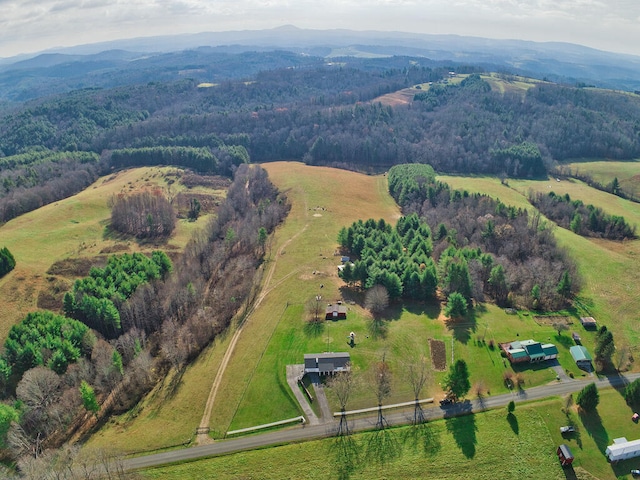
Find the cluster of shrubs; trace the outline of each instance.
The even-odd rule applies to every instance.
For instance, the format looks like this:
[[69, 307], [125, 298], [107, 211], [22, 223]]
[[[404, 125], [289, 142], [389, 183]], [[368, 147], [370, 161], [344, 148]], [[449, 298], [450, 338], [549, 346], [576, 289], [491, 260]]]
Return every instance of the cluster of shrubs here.
[[7, 247], [3, 247], [0, 251], [0, 277], [5, 275], [15, 268], [16, 263], [14, 257], [8, 249]]

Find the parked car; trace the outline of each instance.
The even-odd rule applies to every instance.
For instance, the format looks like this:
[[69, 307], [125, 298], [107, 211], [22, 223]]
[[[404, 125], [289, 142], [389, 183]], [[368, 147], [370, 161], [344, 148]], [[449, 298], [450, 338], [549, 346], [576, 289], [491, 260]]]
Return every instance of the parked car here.
[[639, 477], [640, 475], [640, 470], [636, 469], [632, 469], [631, 472], [630, 472], [633, 477]]
[[567, 434], [574, 433], [576, 432], [576, 428], [573, 426], [561, 426], [560, 429], [561, 434]]

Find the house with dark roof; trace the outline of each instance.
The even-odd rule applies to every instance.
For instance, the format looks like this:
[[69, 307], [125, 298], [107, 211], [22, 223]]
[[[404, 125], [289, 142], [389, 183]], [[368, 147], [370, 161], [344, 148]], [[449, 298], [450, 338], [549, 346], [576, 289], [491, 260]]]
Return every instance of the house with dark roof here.
[[530, 339], [522, 341], [514, 341], [506, 343], [501, 343], [500, 347], [506, 355], [511, 363], [535, 363], [557, 358], [559, 352], [555, 345], [548, 343], [544, 344]]
[[570, 352], [574, 360], [579, 368], [587, 370], [590, 370], [591, 368], [592, 357], [584, 346], [580, 345], [576, 345], [571, 347], [570, 348]]
[[320, 375], [329, 375], [340, 372], [350, 370], [350, 354], [347, 352], [339, 352], [335, 353], [331, 352], [329, 353], [307, 354], [304, 355], [304, 373], [317, 373]]

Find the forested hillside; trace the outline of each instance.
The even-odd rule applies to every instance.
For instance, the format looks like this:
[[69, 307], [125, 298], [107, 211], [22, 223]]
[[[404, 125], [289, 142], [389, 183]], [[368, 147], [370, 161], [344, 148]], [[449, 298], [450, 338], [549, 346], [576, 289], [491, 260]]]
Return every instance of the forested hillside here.
[[[216, 158], [225, 155], [220, 146], [243, 146], [254, 163], [293, 158], [311, 164], [324, 164], [361, 169], [382, 169], [398, 163], [414, 162], [429, 163], [439, 172], [485, 173], [517, 177], [541, 177], [556, 161], [579, 157], [626, 159], [640, 156], [640, 99], [638, 95], [564, 86], [539, 81], [524, 93], [496, 92], [478, 75], [471, 75], [458, 84], [446, 83], [448, 69], [416, 67], [355, 69], [335, 63], [317, 67], [264, 71], [245, 81], [227, 81], [204, 89], [193, 80], [122, 87], [112, 90], [81, 90], [70, 94], [33, 101], [3, 115], [0, 125], [0, 155], [8, 157], [44, 148], [57, 152], [85, 151], [100, 155], [107, 163], [114, 158], [111, 150], [169, 147], [189, 147], [208, 148]], [[388, 107], [374, 101], [378, 96], [428, 81], [434, 84], [420, 92], [409, 106]], [[480, 68], [462, 68], [458, 73], [480, 72]], [[126, 166], [121, 157], [113, 165]], [[507, 85], [511, 80], [507, 75], [502, 79]]]

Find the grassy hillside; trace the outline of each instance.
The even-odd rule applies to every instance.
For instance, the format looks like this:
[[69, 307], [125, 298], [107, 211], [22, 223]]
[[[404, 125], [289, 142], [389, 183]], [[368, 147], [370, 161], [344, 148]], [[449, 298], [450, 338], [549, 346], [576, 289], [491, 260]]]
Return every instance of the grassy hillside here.
[[[194, 231], [207, 222], [207, 215], [202, 215], [197, 222], [180, 220], [172, 237], [163, 245], [141, 244], [134, 239], [112, 234], [108, 229], [110, 214], [108, 199], [114, 195], [148, 189], [162, 189], [170, 195], [175, 195], [186, 189], [177, 182], [177, 169], [150, 167], [122, 171], [100, 179], [86, 190], [74, 196], [43, 207], [0, 226], [0, 244], [7, 246], [16, 259], [16, 269], [0, 280], [0, 296], [3, 300], [4, 308], [0, 309], [0, 342], [3, 342], [11, 326], [20, 320], [29, 312], [38, 309], [59, 306], [61, 297], [71, 286], [73, 279], [85, 274], [90, 264], [100, 257], [116, 252], [145, 251], [160, 248], [170, 252], [182, 249]], [[63, 261], [57, 265], [52, 274], [47, 273], [54, 264]], [[202, 187], [197, 187], [194, 192], [203, 192]]]
[[621, 189], [637, 198], [640, 197], [640, 160], [630, 161], [587, 160], [561, 164], [563, 168], [568, 168], [575, 175], [589, 175], [596, 181], [604, 185], [608, 185], [617, 177]]

